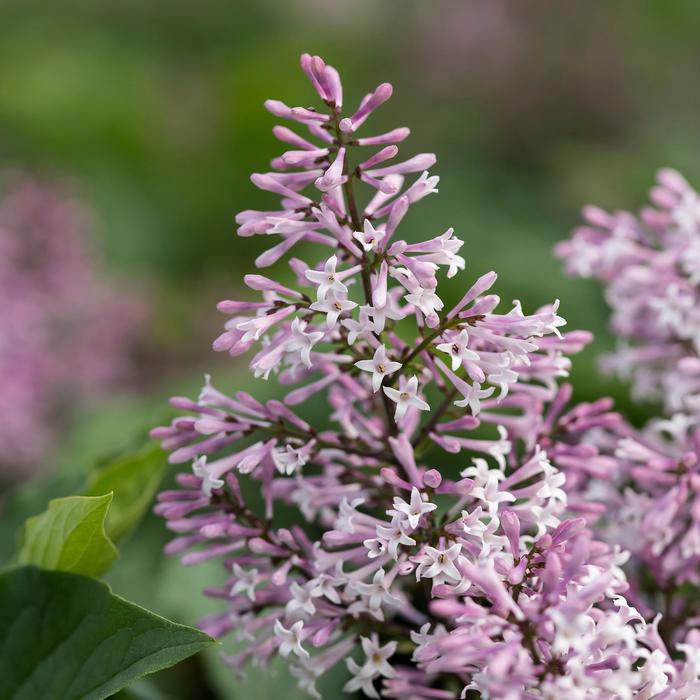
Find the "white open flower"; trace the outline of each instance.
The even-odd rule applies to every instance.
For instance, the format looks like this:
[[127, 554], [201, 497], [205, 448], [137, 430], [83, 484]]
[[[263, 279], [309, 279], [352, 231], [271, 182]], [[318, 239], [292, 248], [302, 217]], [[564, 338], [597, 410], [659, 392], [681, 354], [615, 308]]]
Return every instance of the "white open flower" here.
[[248, 571], [244, 569], [236, 563], [233, 566], [233, 573], [236, 580], [230, 591], [230, 595], [234, 596], [244, 592], [251, 601], [255, 601], [256, 596], [255, 589], [259, 579], [257, 569], [252, 569]]
[[286, 605], [285, 610], [286, 615], [290, 618], [297, 618], [306, 619], [317, 611], [312, 599], [312, 585], [307, 584], [303, 586], [293, 580], [290, 586], [290, 592], [292, 596]]
[[461, 545], [457, 543], [445, 550], [441, 550], [427, 545], [424, 550], [424, 558], [416, 570], [416, 575], [417, 579], [424, 578], [430, 578], [434, 579], [434, 584], [439, 584], [448, 581], [456, 582], [460, 581], [462, 577], [454, 562], [461, 553]]
[[410, 504], [398, 497], [395, 497], [393, 503], [393, 509], [387, 512], [392, 515], [397, 514], [408, 526], [412, 530], [416, 528], [422, 516], [436, 509], [437, 505], [424, 500], [423, 496], [416, 487], [413, 487], [411, 493]]
[[348, 330], [348, 343], [353, 346], [359, 337], [365, 338], [372, 334], [377, 329], [367, 310], [371, 308], [367, 306], [361, 306], [359, 313], [359, 319], [349, 318], [341, 320], [341, 325]]
[[430, 410], [429, 404], [417, 396], [418, 388], [418, 381], [417, 377], [413, 376], [406, 382], [402, 376], [400, 380], [400, 388], [396, 389], [391, 387], [383, 387], [383, 391], [390, 399], [396, 403], [395, 416], [395, 420], [399, 421], [405, 414], [410, 405], [421, 410]]
[[367, 583], [359, 581], [354, 584], [354, 588], [363, 596], [367, 597], [367, 603], [371, 611], [377, 611], [385, 604], [396, 606], [401, 605], [401, 600], [392, 594], [389, 590], [393, 577], [387, 577], [384, 569], [380, 568], [375, 573], [371, 583]]
[[299, 352], [300, 357], [305, 366], [309, 368], [312, 366], [310, 356], [311, 348], [324, 337], [324, 333], [319, 331], [306, 332], [306, 322], [295, 318], [291, 325], [292, 337], [286, 342], [285, 349], [288, 352]]
[[373, 698], [380, 698], [373, 684], [373, 680], [381, 676], [388, 678], [395, 678], [397, 673], [387, 661], [395, 652], [398, 644], [393, 640], [380, 648], [377, 637], [374, 633], [371, 638], [361, 637], [361, 644], [366, 657], [365, 663], [360, 667], [353, 659], [347, 659], [347, 666], [353, 676], [344, 686], [345, 692], [354, 692], [360, 689], [367, 696]]
[[417, 308], [426, 316], [433, 314], [440, 310], [444, 307], [444, 303], [438, 296], [433, 289], [427, 289], [419, 286], [415, 291], [404, 296], [405, 300]]
[[338, 318], [344, 312], [349, 311], [356, 307], [356, 303], [344, 298], [339, 297], [330, 292], [324, 300], [315, 302], [309, 306], [311, 309], [326, 314], [326, 322], [328, 328], [332, 328], [337, 324]]
[[402, 515], [396, 515], [389, 526], [377, 526], [376, 532], [378, 537], [385, 543], [388, 551], [394, 559], [398, 559], [399, 553], [398, 547], [401, 545], [408, 546], [412, 546], [416, 544], [415, 540], [407, 535], [403, 528]]
[[281, 640], [279, 652], [282, 657], [287, 658], [291, 652], [302, 658], [309, 658], [310, 654], [301, 645], [304, 622], [300, 620], [294, 623], [290, 629], [285, 628], [278, 619], [274, 625], [274, 632], [276, 637]]
[[478, 361], [480, 358], [478, 354], [468, 348], [468, 344], [469, 336], [467, 330], [462, 330], [459, 334], [450, 341], [439, 344], [436, 346], [438, 350], [448, 353], [451, 357], [452, 370], [455, 371], [464, 363], [468, 361]]
[[195, 460], [194, 460], [192, 469], [194, 474], [202, 479], [202, 483], [201, 487], [202, 491], [206, 496], [211, 497], [213, 490], [223, 487], [224, 483], [223, 479], [212, 477], [211, 468], [207, 466], [207, 456], [201, 456]]
[[332, 255], [326, 262], [323, 271], [311, 270], [306, 270], [305, 275], [308, 280], [318, 285], [317, 292], [317, 297], [318, 301], [323, 301], [330, 290], [336, 294], [346, 294], [348, 290], [346, 286], [342, 283], [336, 270], [338, 260], [336, 255]]
[[317, 441], [313, 440], [299, 448], [288, 444], [283, 447], [273, 449], [271, 452], [272, 459], [278, 471], [282, 474], [291, 475], [297, 471], [307, 463], [310, 454]]
[[372, 360], [361, 360], [355, 363], [356, 367], [363, 371], [372, 373], [372, 385], [374, 393], [378, 391], [385, 376], [394, 372], [401, 368], [402, 364], [398, 362], [389, 360], [386, 354], [386, 349], [384, 345], [380, 345], [375, 352]]
[[365, 218], [363, 228], [365, 229], [361, 232], [357, 231], [353, 232], [353, 236], [361, 245], [365, 252], [369, 252], [374, 249], [378, 241], [383, 235], [377, 231], [369, 220]]

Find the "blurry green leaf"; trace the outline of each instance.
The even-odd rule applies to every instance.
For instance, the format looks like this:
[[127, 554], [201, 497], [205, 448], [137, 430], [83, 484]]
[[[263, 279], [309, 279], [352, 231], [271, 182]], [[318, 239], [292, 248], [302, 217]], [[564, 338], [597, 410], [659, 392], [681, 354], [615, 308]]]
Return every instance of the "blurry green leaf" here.
[[45, 510], [47, 502], [51, 499], [76, 493], [80, 490], [83, 479], [74, 475], [53, 474], [48, 476], [24, 483], [7, 492], [0, 494], [2, 502], [1, 513], [2, 525], [0, 529], [0, 563], [5, 563], [15, 556], [21, 545], [24, 526], [27, 519]]
[[113, 491], [113, 500], [106, 519], [106, 529], [109, 536], [117, 542], [139, 522], [151, 503], [162, 479], [166, 464], [165, 456], [158, 446], [150, 445], [140, 452], [123, 458], [93, 472], [84, 493], [90, 496]]
[[143, 678], [135, 681], [114, 696], [114, 700], [178, 700], [173, 696], [164, 692], [155, 684], [151, 678]]
[[105, 532], [104, 522], [112, 497], [111, 493], [97, 497], [74, 496], [51, 500], [46, 511], [26, 521], [23, 544], [19, 554], [20, 564], [32, 564], [48, 569], [98, 576], [105, 572], [118, 556], [118, 551]]
[[173, 665], [213, 643], [212, 639], [198, 630], [173, 623], [111, 593], [108, 586], [94, 579], [69, 573], [44, 571], [33, 567], [25, 567], [0, 574], [0, 700], [99, 700], [113, 694], [135, 679]]

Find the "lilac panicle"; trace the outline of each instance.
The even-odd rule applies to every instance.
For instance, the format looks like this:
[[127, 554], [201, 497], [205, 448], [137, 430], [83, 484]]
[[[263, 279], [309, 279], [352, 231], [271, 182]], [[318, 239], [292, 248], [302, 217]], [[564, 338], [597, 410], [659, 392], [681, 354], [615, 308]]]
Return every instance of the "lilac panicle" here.
[[0, 202], [0, 297], [3, 303], [0, 325], [0, 374], [2, 381], [0, 400], [0, 484], [22, 480], [40, 468], [59, 439], [58, 425], [65, 425], [65, 416], [89, 398], [109, 389], [133, 374], [132, 350], [146, 313], [146, 305], [111, 281], [90, 245], [88, 216], [82, 204], [58, 187], [25, 174], [4, 172]]
[[700, 406], [700, 324], [698, 283], [700, 279], [700, 197], [678, 172], [666, 168], [658, 173], [656, 186], [651, 190], [651, 204], [636, 215], [622, 211], [608, 213], [592, 205], [584, 209], [585, 224], [555, 248], [571, 274], [601, 280], [612, 311], [611, 327], [618, 340], [618, 352], [604, 358], [604, 365], [631, 380], [634, 398], [659, 400], [663, 414], [639, 430], [620, 417], [598, 422], [585, 438], [586, 447], [597, 452], [598, 466], [604, 466], [609, 478], [597, 479], [593, 470], [569, 483], [571, 497], [587, 504], [587, 515], [596, 520], [604, 539], [631, 552], [629, 571], [639, 609], [649, 617], [661, 608], [668, 616], [661, 628], [676, 642], [699, 622], [697, 602], [700, 585], [700, 428], [698, 413]]
[[631, 381], [635, 398], [661, 400], [667, 413], [683, 412], [696, 414], [700, 407], [700, 313], [698, 284], [700, 280], [700, 196], [678, 172], [665, 168], [657, 174], [657, 183], [651, 192], [651, 203], [636, 216], [623, 210], [609, 213], [591, 205], [583, 209], [584, 225], [575, 230], [571, 238], [555, 247], [555, 253], [564, 260], [568, 273], [578, 276], [599, 279], [605, 286], [605, 297], [612, 310], [611, 328], [618, 340], [617, 351], [603, 358], [603, 367]]
[[[391, 97], [392, 87], [385, 82], [345, 112], [339, 75], [320, 58], [304, 55], [300, 62], [323, 106], [320, 110], [267, 101], [268, 110], [291, 125], [272, 130], [287, 150], [273, 160], [272, 171], [253, 175], [252, 183], [280, 199], [268, 209], [238, 214], [239, 236], [266, 236], [271, 246], [256, 259], [264, 270], [286, 258], [290, 271], [281, 282], [264, 274], [246, 275], [246, 286], [260, 294], [255, 301], [224, 300], [218, 308], [230, 316], [213, 348], [235, 356], [249, 354], [252, 375], [280, 383], [282, 400], [262, 402], [242, 391], [228, 397], [207, 380], [197, 400], [173, 400], [187, 415], [153, 431], [176, 464], [192, 463], [192, 470], [178, 475], [179, 489], [162, 493], [156, 508], [177, 536], [167, 549], [189, 564], [220, 557], [227, 574], [206, 593], [222, 601], [223, 611], [204, 620], [202, 627], [219, 638], [231, 633], [247, 641], [243, 651], [225, 660], [234, 668], [282, 655], [302, 688], [317, 698], [316, 680], [339, 662], [348, 668], [347, 690], [371, 697], [452, 698], [474, 689], [486, 698], [661, 698], [696, 684], [698, 661], [689, 636], [682, 660], [672, 660], [656, 630], [625, 598], [624, 552], [595, 539], [582, 518], [569, 518], [565, 477], [553, 458], [562, 457], [574, 481], [586, 482], [589, 465], [603, 459], [594, 446], [581, 451], [573, 437], [607, 420], [604, 406], [564, 409], [571, 392], [557, 384], [569, 372], [570, 360], [590, 339], [584, 332], [562, 333], [557, 301], [528, 314], [517, 301], [504, 313], [494, 292], [495, 272], [477, 279], [451, 309], [438, 292], [439, 277], [460, 275], [466, 264], [453, 228], [416, 244], [400, 238], [400, 226], [414, 204], [437, 190], [433, 153], [403, 158], [397, 151], [409, 132], [401, 127], [379, 135], [359, 135], [372, 113]], [[329, 420], [314, 426], [312, 406], [326, 405]], [[282, 510], [298, 512], [293, 525], [280, 523]]]

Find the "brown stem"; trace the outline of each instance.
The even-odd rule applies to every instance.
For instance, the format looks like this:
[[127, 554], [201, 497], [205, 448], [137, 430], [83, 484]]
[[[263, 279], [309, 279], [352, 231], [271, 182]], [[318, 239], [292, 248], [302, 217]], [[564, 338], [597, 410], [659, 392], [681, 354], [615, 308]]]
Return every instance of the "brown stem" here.
[[[343, 185], [343, 189], [347, 203], [350, 222], [355, 231], [360, 231], [362, 226], [354, 193], [353, 185], [357, 172], [349, 170], [347, 155], [344, 164], [344, 174], [347, 179]], [[361, 268], [361, 276], [366, 305], [372, 305], [372, 296], [370, 270], [371, 264], [365, 252], [360, 258]], [[381, 394], [382, 404], [385, 413], [387, 437], [398, 435], [398, 429], [394, 417], [392, 403], [382, 389]], [[339, 115], [335, 113], [333, 127], [339, 145], [345, 145], [347, 149], [353, 143], [345, 138], [339, 127]], [[380, 335], [375, 334], [379, 340]]]

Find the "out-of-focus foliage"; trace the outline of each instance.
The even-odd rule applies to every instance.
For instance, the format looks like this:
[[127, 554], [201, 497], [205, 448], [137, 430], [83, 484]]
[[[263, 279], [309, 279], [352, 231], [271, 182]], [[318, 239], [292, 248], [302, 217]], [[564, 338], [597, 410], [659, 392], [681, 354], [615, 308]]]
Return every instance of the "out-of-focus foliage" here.
[[18, 558], [21, 564], [38, 566], [50, 570], [55, 570], [98, 577], [108, 570], [118, 556], [116, 548], [105, 532], [105, 517], [112, 501], [112, 492], [99, 496], [71, 496], [50, 501], [46, 511], [27, 520], [25, 524], [24, 539]]
[[124, 457], [92, 472], [85, 492], [87, 496], [95, 496], [99, 494], [112, 493], [113, 497], [107, 516], [105, 525], [108, 535], [117, 542], [124, 537], [138, 522], [149, 507], [161, 482], [166, 463], [165, 454], [156, 446], [152, 445], [135, 454]]
[[[206, 367], [224, 389], [249, 388], [237, 361], [200, 351], [221, 326], [213, 305], [221, 298], [237, 298], [241, 275], [249, 271], [264, 242], [235, 238], [233, 216], [239, 209], [264, 208], [270, 201], [248, 183], [249, 172], [267, 170], [267, 162], [278, 153], [269, 134], [274, 120], [260, 109], [266, 97], [292, 100], [311, 92], [297, 67], [300, 52], [320, 53], [341, 70], [353, 100], [385, 79], [395, 85], [395, 98], [376, 115], [377, 128], [394, 126], [398, 115], [411, 115], [410, 152], [436, 151], [441, 194], [415, 207], [401, 227], [422, 236], [456, 227], [472, 279], [492, 268], [500, 272], [499, 289], [504, 299], [519, 298], [529, 310], [558, 296], [570, 327], [594, 330], [598, 342], [575, 361], [574, 378], [580, 400], [611, 393], [623, 410], [630, 411], [626, 387], [598, 375], [595, 354], [613, 346], [605, 330], [607, 311], [596, 284], [566, 279], [549, 251], [579, 219], [577, 209], [586, 202], [634, 208], [643, 201], [651, 174], [661, 165], [675, 166], [698, 184], [700, 91], [695, 89], [700, 61], [697, 33], [700, 5], [693, 0], [624, 0], [614, 3], [495, 0], [383, 0], [235, 0], [124, 0], [115, 4], [82, 0], [5, 0], [0, 7], [0, 168], [16, 167], [65, 180], [93, 212], [94, 245], [122, 280], [148, 280], [154, 314], [146, 334], [139, 386], [121, 387], [61, 427], [62, 445], [49, 456], [50, 476], [5, 496], [0, 515], [0, 557], [8, 558], [23, 520], [44, 510], [48, 499], [80, 492], [90, 467], [129, 450], [143, 429], [163, 423], [167, 391], [193, 394]], [[198, 591], [213, 578], [206, 569], [188, 570], [158, 555], [167, 538], [161, 523], [146, 516], [136, 535], [123, 543], [120, 563], [108, 576], [116, 592], [173, 618], [192, 623], [212, 609]], [[290, 694], [287, 679], [266, 676], [258, 696], [250, 695], [260, 676], [240, 687], [213, 652], [204, 668], [195, 660], [155, 678], [150, 689], [179, 698], [273, 697], [275, 686]], [[268, 388], [258, 381], [256, 395]]]

